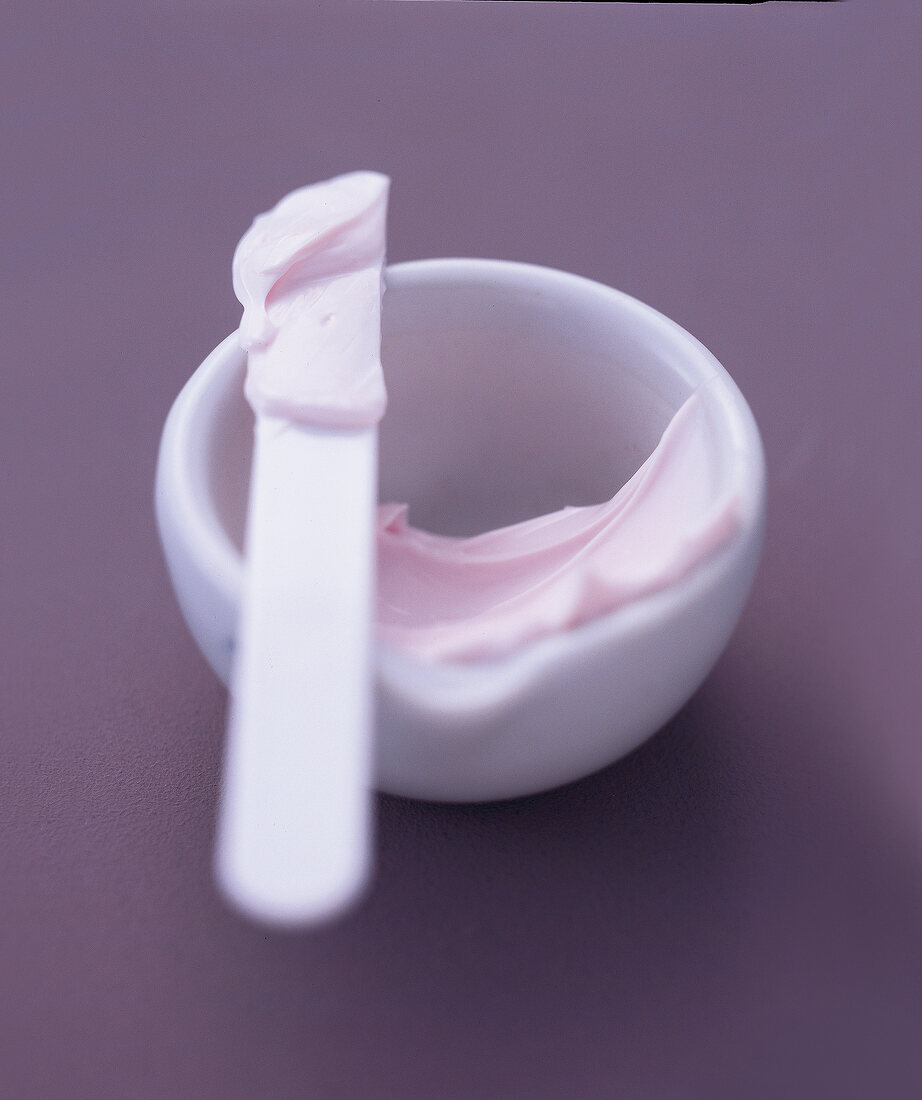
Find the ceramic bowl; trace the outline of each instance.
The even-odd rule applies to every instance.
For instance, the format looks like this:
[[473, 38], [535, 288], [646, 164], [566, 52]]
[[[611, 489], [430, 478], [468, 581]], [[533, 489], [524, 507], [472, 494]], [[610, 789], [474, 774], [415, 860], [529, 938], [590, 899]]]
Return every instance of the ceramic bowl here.
[[[749, 407], [725, 370], [699, 342], [668, 318], [625, 294], [572, 274], [506, 261], [443, 259], [397, 264], [386, 269], [382, 353], [390, 403], [380, 431], [380, 500], [409, 501], [413, 525], [444, 534], [469, 535], [561, 508], [608, 500], [652, 452], [671, 417], [694, 389], [707, 383], [716, 397], [712, 465], [721, 479], [732, 479], [739, 492], [741, 527], [730, 543], [676, 584], [575, 629], [544, 638], [500, 659], [462, 664], [427, 664], [379, 644], [377, 655], [376, 776], [380, 790], [433, 800], [479, 801], [531, 794], [582, 777], [620, 758], [660, 728], [693, 694], [721, 654], [742, 611], [759, 558], [764, 516], [764, 459], [758, 431]], [[164, 426], [156, 477], [156, 512], [165, 556], [182, 613], [203, 655], [225, 685], [229, 678], [242, 578], [242, 550], [254, 418], [243, 396], [245, 356], [231, 333], [200, 366], [178, 396]]]

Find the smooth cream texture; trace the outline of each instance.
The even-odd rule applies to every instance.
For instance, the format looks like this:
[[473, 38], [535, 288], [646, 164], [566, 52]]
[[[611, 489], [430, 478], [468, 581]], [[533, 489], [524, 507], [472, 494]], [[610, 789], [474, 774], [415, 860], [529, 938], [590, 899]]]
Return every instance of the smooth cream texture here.
[[500, 656], [550, 633], [569, 629], [674, 584], [727, 543], [739, 527], [738, 500], [734, 491], [714, 491], [719, 481], [708, 436], [707, 389], [692, 395], [675, 415], [651, 457], [610, 501], [597, 506], [573, 507], [471, 538], [436, 536], [408, 526], [406, 505], [381, 505], [378, 512], [378, 633], [382, 642], [428, 661], [469, 661]]
[[233, 260], [233, 288], [244, 309], [239, 331], [241, 344], [249, 352], [245, 394], [255, 411], [311, 425], [338, 428], [361, 428], [376, 425], [385, 411], [386, 393], [380, 361], [380, 317], [389, 178], [379, 173], [360, 171], [299, 189], [286, 196], [271, 210], [257, 217], [238, 245]]
[[[377, 510], [377, 632], [382, 643], [426, 661], [468, 662], [501, 656], [549, 634], [571, 629], [677, 582], [726, 544], [739, 529], [738, 500], [733, 491], [719, 491], [709, 438], [708, 393], [704, 387], [690, 397], [672, 419], [653, 454], [608, 503], [563, 510], [468, 539], [434, 535], [409, 526], [407, 504], [383, 504]], [[360, 428], [374, 426], [385, 412], [386, 394], [380, 359], [380, 314], [388, 177], [372, 172], [356, 172], [297, 190], [255, 220], [234, 254], [234, 288], [244, 307], [239, 339], [248, 352], [246, 394], [255, 411], [319, 427]]]

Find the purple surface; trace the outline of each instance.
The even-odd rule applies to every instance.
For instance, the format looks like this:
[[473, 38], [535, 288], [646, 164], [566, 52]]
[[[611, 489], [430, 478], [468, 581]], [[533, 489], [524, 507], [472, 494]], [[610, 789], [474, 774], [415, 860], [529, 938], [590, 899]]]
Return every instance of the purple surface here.
[[[920, 11], [916, 0], [720, 7], [577, 5], [215, 3], [18, 6], [3, 17], [3, 374], [0, 576], [0, 1096], [13, 1098], [340, 1097], [908, 1097], [922, 1095], [922, 746], [919, 735], [920, 487]], [[223, 909], [210, 882], [210, 854], [226, 700], [187, 635], [173, 601], [152, 524], [152, 473], [161, 422], [182, 381], [239, 317], [229, 281], [233, 245], [252, 217], [294, 186], [359, 166], [393, 175], [390, 259], [459, 254], [525, 259], [582, 273], [630, 292], [674, 317], [715, 350], [747, 395], [763, 430], [771, 474], [770, 523], [763, 566], [743, 622], [708, 684], [662, 734], [621, 764], [565, 790], [517, 803], [472, 809], [380, 800], [378, 879], [364, 907], [329, 932], [284, 938], [254, 930]]]

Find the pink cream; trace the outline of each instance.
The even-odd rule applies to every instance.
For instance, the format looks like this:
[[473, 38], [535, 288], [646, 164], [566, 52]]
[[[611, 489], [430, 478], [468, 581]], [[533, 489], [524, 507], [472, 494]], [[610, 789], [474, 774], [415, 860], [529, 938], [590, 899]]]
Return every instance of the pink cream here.
[[[736, 495], [712, 490], [707, 389], [690, 396], [671, 420], [653, 454], [608, 503], [563, 510], [471, 538], [442, 537], [410, 527], [406, 504], [380, 504], [377, 527], [377, 630], [381, 643], [425, 661], [466, 662], [500, 657], [545, 636], [568, 630], [675, 584], [724, 547], [739, 528]], [[244, 307], [239, 339], [248, 352], [246, 395], [256, 411], [317, 427], [372, 428], [385, 412], [386, 394], [380, 363], [380, 279], [384, 256], [384, 226], [389, 179], [375, 172], [356, 172], [295, 191], [255, 221], [234, 256], [234, 287]]]
[[706, 403], [712, 399], [704, 389], [688, 398], [669, 424], [653, 454], [611, 500], [601, 505], [566, 508], [545, 516], [470, 538], [436, 536], [408, 526], [406, 505], [386, 504], [378, 509], [378, 631], [381, 642], [428, 661], [469, 661], [497, 657], [549, 634], [570, 629], [676, 583], [725, 545], [740, 527], [735, 493], [714, 494], [711, 486]]
[[386, 394], [380, 363], [381, 272], [384, 260], [386, 207], [390, 180], [379, 173], [359, 171], [299, 189], [286, 196], [271, 210], [257, 217], [238, 245], [233, 262], [234, 291], [245, 308], [239, 329], [241, 345], [249, 352], [245, 394], [256, 411], [315, 426], [358, 428], [374, 426], [385, 412]]

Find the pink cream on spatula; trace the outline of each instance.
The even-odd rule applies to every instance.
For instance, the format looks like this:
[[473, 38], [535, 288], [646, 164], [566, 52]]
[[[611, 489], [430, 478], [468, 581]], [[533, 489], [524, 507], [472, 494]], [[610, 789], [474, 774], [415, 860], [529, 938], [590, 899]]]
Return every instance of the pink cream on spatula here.
[[230, 900], [250, 917], [279, 926], [296, 927], [329, 918], [350, 903], [367, 878], [370, 838], [372, 640], [378, 422], [385, 411], [386, 395], [380, 360], [380, 322], [388, 178], [374, 172], [356, 172], [295, 191], [256, 220], [237, 246], [233, 266], [234, 288], [244, 307], [239, 340], [248, 353], [246, 395], [257, 416], [247, 525], [244, 587], [234, 671], [216, 855], [217, 878]]

